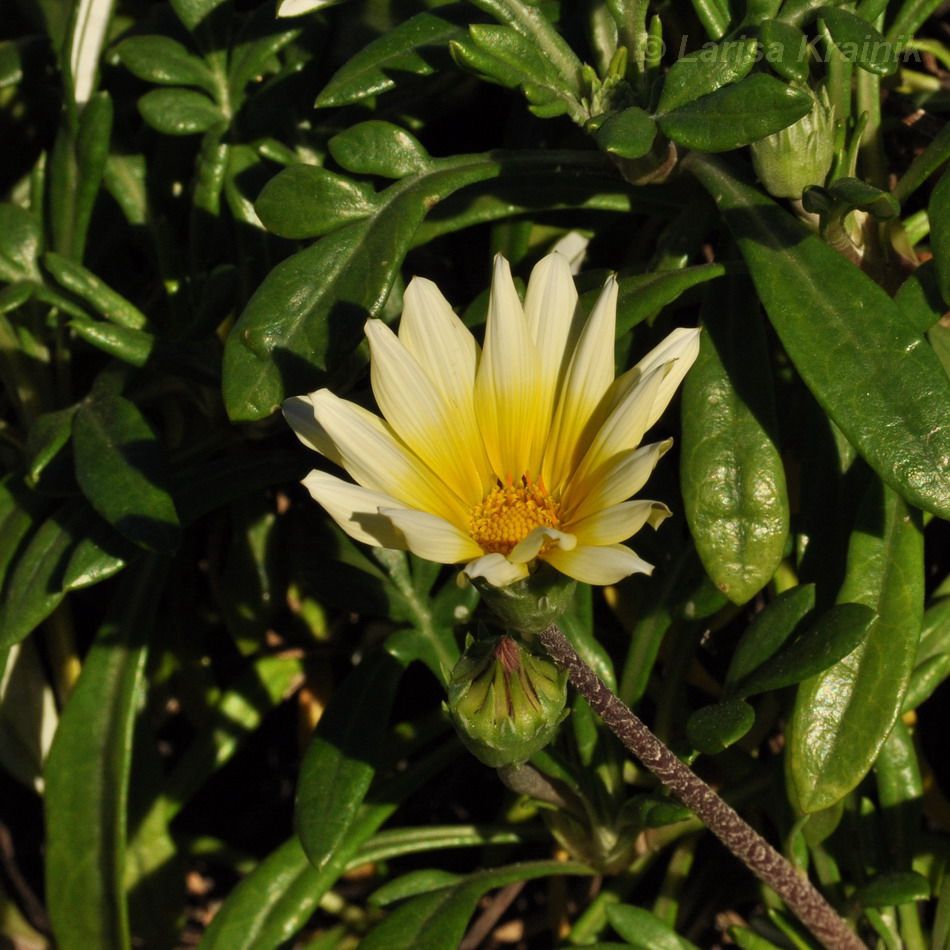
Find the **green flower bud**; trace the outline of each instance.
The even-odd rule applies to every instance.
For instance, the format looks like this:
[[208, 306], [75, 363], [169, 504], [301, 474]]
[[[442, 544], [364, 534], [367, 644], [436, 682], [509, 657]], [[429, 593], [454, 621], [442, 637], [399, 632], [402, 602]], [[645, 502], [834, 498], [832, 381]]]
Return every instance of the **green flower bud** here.
[[775, 197], [800, 199], [805, 188], [811, 185], [823, 184], [833, 162], [835, 132], [834, 111], [823, 86], [820, 94], [815, 96], [812, 111], [788, 127], [751, 144], [752, 159], [756, 173], [768, 192]]
[[558, 572], [549, 565], [542, 562], [535, 572], [522, 580], [503, 587], [497, 587], [488, 583], [482, 578], [473, 578], [472, 583], [480, 592], [484, 603], [493, 611], [501, 625], [517, 632], [529, 639], [557, 620], [571, 604], [577, 581]]
[[505, 636], [471, 641], [449, 677], [447, 709], [462, 741], [471, 752], [487, 765], [497, 768], [522, 763], [550, 742], [565, 715], [567, 676], [548, 659], [537, 654], [511, 637]]

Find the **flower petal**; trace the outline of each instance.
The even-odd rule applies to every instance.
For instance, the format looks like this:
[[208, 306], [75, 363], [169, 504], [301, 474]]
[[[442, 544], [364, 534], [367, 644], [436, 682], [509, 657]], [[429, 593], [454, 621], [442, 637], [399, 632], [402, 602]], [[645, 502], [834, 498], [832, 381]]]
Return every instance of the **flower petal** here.
[[533, 530], [513, 548], [509, 556], [510, 561], [517, 563], [526, 563], [537, 556], [546, 542], [555, 541], [562, 550], [571, 550], [577, 545], [577, 539], [572, 535], [547, 526], [539, 526]]
[[517, 478], [530, 471], [539, 472], [540, 460], [538, 446], [543, 444], [549, 420], [542, 413], [542, 394], [538, 353], [532, 340], [505, 258], [496, 255], [483, 351], [476, 379], [476, 409], [481, 433], [490, 462], [497, 478], [504, 484], [508, 475]]
[[483, 551], [468, 535], [446, 520], [427, 512], [402, 508], [380, 507], [379, 514], [389, 519], [405, 539], [405, 547], [420, 557], [440, 563], [453, 564], [479, 556]]
[[572, 526], [572, 531], [580, 545], [608, 545], [627, 540], [648, 523], [655, 529], [672, 513], [666, 505], [655, 501], [637, 499], [612, 506], [583, 519]]
[[606, 546], [580, 546], [569, 552], [556, 547], [541, 557], [562, 573], [584, 583], [599, 585], [613, 584], [634, 573], [652, 574], [653, 567], [622, 544], [614, 544]]
[[[381, 320], [371, 319], [365, 325], [371, 351], [371, 377], [374, 394], [383, 415], [403, 441], [462, 498], [470, 504], [478, 503], [484, 495], [489, 483], [489, 473], [480, 444], [472, 444], [476, 437], [473, 430], [468, 436], [460, 432], [460, 411], [445, 401], [419, 362]], [[478, 457], [472, 457], [475, 450], [479, 452]]]
[[614, 349], [618, 287], [615, 277], [610, 276], [582, 331], [560, 390], [554, 419], [544, 458], [543, 475], [551, 491], [559, 491], [584, 454], [596, 430], [590, 427], [597, 408], [614, 379]]
[[661, 442], [653, 443], [627, 451], [612, 459], [590, 475], [586, 481], [578, 479], [572, 480], [562, 499], [561, 519], [566, 528], [573, 532], [583, 519], [623, 502], [638, 492], [647, 481], [657, 463], [673, 444], [672, 438]]
[[489, 553], [475, 559], [468, 563], [462, 570], [459, 576], [469, 580], [479, 577], [483, 578], [490, 584], [496, 587], [503, 587], [522, 579], [528, 575], [528, 568], [523, 564], [514, 564], [499, 553]]
[[342, 467], [343, 461], [332, 440], [317, 420], [315, 414], [313, 399], [314, 394], [290, 397], [282, 405], [281, 409], [286, 420], [302, 443]]
[[302, 482], [314, 499], [322, 505], [341, 528], [354, 539], [376, 546], [406, 550], [406, 541], [394, 526], [391, 520], [379, 514], [379, 507], [398, 505], [397, 500], [388, 495], [363, 488], [319, 470], [313, 470]]
[[310, 395], [316, 423], [326, 434], [334, 449], [333, 461], [339, 461], [356, 481], [365, 488], [389, 494], [407, 507], [430, 511], [461, 524], [467, 524], [471, 507], [457, 496], [401, 442], [384, 422], [372, 413], [323, 389]]

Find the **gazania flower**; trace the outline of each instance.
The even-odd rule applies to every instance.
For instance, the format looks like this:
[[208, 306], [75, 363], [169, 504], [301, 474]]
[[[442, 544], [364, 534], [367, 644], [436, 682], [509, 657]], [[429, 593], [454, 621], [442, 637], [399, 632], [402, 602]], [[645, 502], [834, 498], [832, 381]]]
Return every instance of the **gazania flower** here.
[[483, 348], [479, 346], [432, 282], [416, 277], [407, 287], [398, 335], [376, 318], [367, 322], [373, 390], [382, 418], [324, 389], [288, 400], [282, 409], [301, 441], [348, 471], [356, 484], [317, 469], [303, 483], [349, 536], [369, 544], [412, 551], [424, 559], [462, 566], [463, 575], [501, 587], [526, 577], [541, 560], [582, 583], [609, 584], [636, 572], [650, 573], [653, 568], [622, 543], [647, 523], [656, 528], [671, 512], [660, 502], [632, 498], [642, 487], [671, 440], [640, 446], [644, 434], [661, 414], [698, 352], [698, 330], [677, 329], [633, 368], [614, 379], [614, 349], [617, 282], [611, 276], [585, 323], [566, 259], [556, 253], [541, 260], [532, 272], [522, 306], [504, 258], [496, 256]]

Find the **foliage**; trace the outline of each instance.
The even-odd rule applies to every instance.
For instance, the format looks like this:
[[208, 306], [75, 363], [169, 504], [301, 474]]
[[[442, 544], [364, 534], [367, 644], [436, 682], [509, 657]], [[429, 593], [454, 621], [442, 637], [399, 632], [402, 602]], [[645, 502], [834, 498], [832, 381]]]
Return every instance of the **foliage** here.
[[950, 664], [946, 517], [950, 509], [950, 195], [947, 64], [933, 0], [742, 0], [538, 2], [534, 0], [281, 0], [18, 0], [0, 25], [0, 594], [0, 780], [18, 865], [4, 877], [2, 934], [24, 946], [109, 950], [200, 945], [204, 949], [499, 946], [492, 913], [505, 914], [517, 946], [688, 948], [728, 938], [746, 948], [813, 947], [781, 907], [623, 749], [577, 698], [554, 743], [532, 758], [549, 791], [517, 795], [463, 749], [441, 707], [448, 675], [486, 611], [450, 570], [397, 552], [364, 549], [342, 534], [297, 484], [312, 463], [275, 410], [285, 398], [324, 386], [359, 402], [371, 400], [362, 327], [368, 314], [395, 321], [411, 274], [433, 278], [477, 333], [484, 321], [491, 252], [503, 252], [520, 278], [556, 243], [583, 263], [577, 285], [589, 310], [608, 271], [619, 272], [617, 368], [623, 371], [675, 326], [703, 324], [703, 348], [678, 402], [656, 430], [677, 440], [649, 488], [676, 516], [636, 546], [657, 570], [599, 592], [581, 585], [561, 626], [590, 665], [737, 809], [815, 882], [872, 947], [948, 947], [946, 766], [933, 739]]

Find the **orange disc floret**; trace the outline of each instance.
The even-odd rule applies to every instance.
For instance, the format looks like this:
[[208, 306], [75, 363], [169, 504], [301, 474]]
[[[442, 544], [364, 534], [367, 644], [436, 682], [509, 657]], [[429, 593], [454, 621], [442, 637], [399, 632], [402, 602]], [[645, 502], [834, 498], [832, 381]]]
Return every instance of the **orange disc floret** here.
[[524, 539], [537, 527], [548, 527], [557, 528], [559, 523], [559, 505], [548, 493], [542, 479], [535, 484], [527, 472], [516, 484], [508, 475], [505, 485], [498, 483], [482, 501], [473, 508], [470, 521], [471, 536], [486, 553], [499, 553], [507, 557], [518, 543]]

